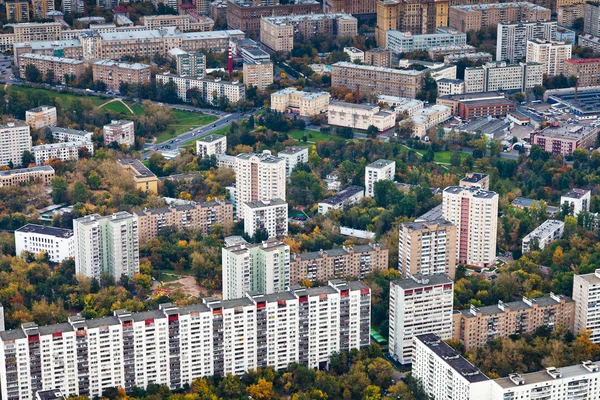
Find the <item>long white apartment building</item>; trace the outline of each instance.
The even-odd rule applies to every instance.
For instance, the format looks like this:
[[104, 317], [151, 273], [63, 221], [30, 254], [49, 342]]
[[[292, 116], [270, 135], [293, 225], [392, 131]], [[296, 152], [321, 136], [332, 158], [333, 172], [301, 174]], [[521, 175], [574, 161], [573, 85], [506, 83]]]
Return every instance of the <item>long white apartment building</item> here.
[[444, 46], [458, 46], [465, 45], [467, 41], [467, 37], [466, 33], [460, 32], [452, 28], [438, 27], [436, 33], [428, 34], [420, 34], [414, 35], [409, 32], [402, 32], [395, 30], [387, 30], [386, 37], [387, 48], [398, 54], [418, 50], [428, 51], [430, 48]]
[[74, 256], [74, 236], [72, 230], [33, 224], [28, 224], [15, 231], [15, 246], [17, 255], [21, 255], [24, 251], [35, 254], [46, 253], [51, 262], [57, 263]]
[[444, 189], [442, 206], [443, 218], [453, 223], [457, 227], [456, 254], [458, 263], [479, 267], [494, 266], [496, 259], [497, 225], [498, 217], [498, 205], [499, 197], [497, 193], [473, 187], [450, 186]]
[[374, 196], [374, 184], [381, 180], [387, 180], [394, 181], [396, 169], [395, 161], [381, 159], [373, 162], [365, 167], [365, 196], [372, 197]]
[[515, 63], [526, 57], [527, 49], [527, 42], [534, 39], [551, 40], [556, 40], [557, 21], [538, 21], [532, 22], [499, 23], [497, 27], [497, 36], [496, 61], [507, 61], [510, 63]]
[[542, 250], [552, 242], [561, 238], [564, 231], [564, 222], [557, 220], [547, 220], [522, 239], [522, 254], [532, 250], [532, 246], [535, 241], [536, 247], [538, 250]]
[[283, 150], [278, 153], [277, 157], [285, 160], [286, 164], [286, 176], [289, 177], [298, 164], [308, 163], [308, 148], [304, 147], [292, 146], [288, 146]]
[[419, 335], [431, 333], [438, 335], [444, 340], [452, 338], [453, 330], [453, 282], [444, 274], [425, 276], [421, 274], [414, 274], [409, 279], [398, 280], [390, 282], [389, 305], [389, 355], [401, 364], [409, 364], [413, 361], [414, 338]]
[[31, 151], [35, 157], [36, 165], [44, 165], [45, 162], [50, 159], [58, 159], [62, 161], [79, 160], [79, 151], [85, 149], [93, 156], [93, 141], [87, 141], [85, 142], [63, 142], [39, 145], [37, 146], [32, 146]]
[[539, 39], [534, 39], [527, 42], [527, 48], [526, 59], [527, 63], [538, 63], [542, 65], [544, 74], [552, 76], [559, 75], [565, 72], [565, 61], [571, 58], [572, 52], [572, 45], [564, 42], [558, 42]]
[[91, 141], [92, 137], [92, 132], [71, 129], [53, 126], [48, 127], [48, 128], [54, 140], [60, 142], [71, 142], [69, 141], [82, 142]]
[[118, 281], [123, 274], [131, 278], [139, 271], [139, 244], [137, 220], [135, 216], [127, 212], [122, 211], [109, 216], [102, 216], [94, 214], [73, 220], [75, 243], [75, 260], [76, 272], [92, 278], [99, 279], [103, 273], [114, 277]]
[[505, 377], [493, 380], [490, 379], [436, 335], [427, 334], [416, 337], [412, 373], [414, 377], [420, 380], [427, 395], [436, 399], [469, 400], [526, 400], [588, 400], [600, 398], [600, 388], [597, 383], [600, 376], [600, 363], [584, 360], [579, 364], [559, 368], [548, 367], [540, 371], [526, 374], [512, 373]]
[[237, 155], [235, 168], [236, 176], [236, 206], [239, 213], [243, 213], [243, 204], [249, 202], [253, 202], [277, 199], [286, 200], [286, 163], [284, 159], [272, 155], [270, 151], [266, 150], [262, 154], [250, 153], [244, 153]]
[[596, 269], [594, 273], [579, 275], [574, 275], [573, 286], [573, 300], [576, 302], [574, 324], [574, 332], [578, 333], [584, 330], [589, 330], [591, 339], [595, 343], [600, 343], [600, 269]]
[[366, 130], [371, 126], [375, 126], [380, 131], [385, 131], [392, 128], [396, 125], [396, 114], [390, 111], [381, 109], [378, 105], [372, 104], [357, 104], [338, 101], [331, 101], [328, 107], [328, 124], [336, 126], [348, 127], [354, 129]]
[[12, 165], [17, 166], [21, 165], [22, 159], [22, 155], [24, 151], [30, 151], [32, 143], [29, 125], [22, 121], [15, 121], [0, 125], [0, 166], [7, 166], [12, 163]]
[[196, 153], [200, 158], [209, 157], [213, 155], [221, 154], [225, 154], [227, 149], [227, 137], [223, 135], [213, 134], [201, 138], [196, 141]]
[[160, 86], [165, 85], [170, 82], [174, 84], [179, 98], [186, 102], [191, 101], [188, 97], [188, 91], [191, 89], [197, 89], [200, 95], [202, 101], [209, 104], [216, 105], [220, 98], [224, 98], [231, 103], [236, 103], [245, 98], [245, 88], [244, 84], [237, 81], [225, 81], [220, 78], [213, 79], [205, 78], [200, 78], [191, 76], [177, 75], [166, 72], [166, 73], [156, 75], [156, 84]]
[[225, 238], [225, 246], [222, 250], [222, 294], [224, 300], [244, 297], [247, 292], [256, 291], [265, 294], [270, 294], [287, 290], [290, 285], [290, 246], [276, 239], [270, 239], [259, 244], [249, 244], [242, 237], [236, 236]]
[[244, 233], [251, 237], [255, 235], [258, 231], [267, 231], [269, 238], [280, 237], [287, 236], [288, 230], [288, 203], [281, 199], [275, 198], [275, 199], [243, 203], [242, 213], [244, 221]]
[[502, 61], [500, 62], [491, 62], [479, 67], [467, 67], [465, 70], [465, 93], [476, 93], [503, 90], [518, 90], [524, 92], [535, 87], [542, 84], [545, 65], [535, 62], [512, 64]]
[[16, 329], [0, 332], [0, 377], [2, 399], [7, 400], [33, 400], [39, 390], [59, 389], [65, 395], [100, 396], [106, 388], [121, 387], [127, 392], [153, 383], [179, 389], [200, 377], [235, 375], [270, 366], [280, 371], [293, 362], [312, 368], [323, 368], [328, 365], [330, 355], [335, 352], [367, 347], [369, 342], [371, 290], [362, 283], [333, 280], [326, 286], [309, 288], [295, 287], [288, 291], [266, 295], [257, 293], [248, 294], [242, 298], [222, 301], [214, 298], [205, 298], [202, 303], [181, 307], [163, 303], [159, 310], [134, 313], [123, 310], [115, 311], [113, 316], [94, 319], [72, 316], [67, 323], [45, 326], [27, 323]]

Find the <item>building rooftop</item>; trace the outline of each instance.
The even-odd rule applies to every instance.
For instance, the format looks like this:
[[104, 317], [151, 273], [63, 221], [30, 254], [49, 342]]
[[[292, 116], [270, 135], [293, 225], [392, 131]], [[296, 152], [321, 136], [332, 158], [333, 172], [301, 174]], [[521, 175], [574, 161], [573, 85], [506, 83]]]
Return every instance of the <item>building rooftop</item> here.
[[374, 251], [378, 247], [384, 249], [386, 247], [379, 243], [376, 243], [367, 245], [351, 247], [345, 247], [335, 248], [328, 250], [322, 250], [315, 252], [306, 253], [294, 254], [292, 258], [297, 258], [301, 260], [311, 260], [323, 258], [325, 256], [332, 257], [336, 257], [345, 255], [352, 251], [359, 253], [369, 252]]
[[137, 173], [136, 177], [144, 178], [151, 177], [156, 177], [156, 175], [151, 171], [140, 161], [136, 159], [119, 159], [118, 162], [122, 167], [126, 167], [126, 166], [130, 167]]
[[[45, 50], [54, 49], [75, 48], [80, 47], [81, 43], [79, 39], [69, 39], [65, 40], [41, 41], [25, 42], [15, 43], [14, 46], [16, 48], [30, 48], [33, 50]], [[42, 54], [23, 53], [18, 56], [22, 57], [26, 55], [30, 58], [36, 58], [34, 56], [42, 56]], [[64, 59], [61, 57], [53, 57], [55, 58], [60, 60]], [[46, 60], [52, 60], [54, 59], [40, 58]], [[75, 61], [82, 61], [80, 60], [72, 60]], [[44, 56], [47, 57], [51, 57], [53, 56]]]
[[51, 389], [49, 390], [42, 390], [37, 392], [36, 395], [36, 399], [43, 400], [63, 400], [67, 398], [65, 397], [60, 389]]
[[447, 220], [440, 218], [441, 219], [431, 220], [418, 221], [402, 224], [401, 226], [410, 230], [421, 230], [428, 229], [431, 227], [446, 227], [453, 226], [453, 223]]
[[215, 142], [224, 138], [226, 138], [226, 136], [217, 134], [210, 134], [212, 135], [205, 136], [198, 139], [197, 141], [206, 143], [210, 143]]
[[386, 167], [393, 163], [394, 165], [395, 163], [395, 161], [381, 159], [373, 162], [366, 167], [371, 168], [381, 169]]
[[349, 186], [349, 187], [332, 196], [321, 201], [320, 203], [324, 203], [330, 205], [335, 205], [339, 204], [343, 202], [349, 198], [356, 195], [358, 193], [364, 193], [364, 188], [357, 186]]
[[39, 145], [31, 147], [31, 151], [34, 152], [45, 150], [58, 149], [65, 148], [82, 147], [86, 145], [90, 145], [93, 143], [90, 141], [69, 141], [67, 142], [62, 142], [46, 144]]
[[140, 70], [149, 69], [150, 67], [149, 65], [138, 63], [129, 63], [119, 62], [111, 60], [101, 60], [93, 63], [93, 64], [98, 66], [115, 67], [122, 69]]
[[288, 146], [283, 150], [278, 153], [278, 156], [284, 155], [295, 155], [302, 152], [308, 151], [309, 150], [305, 147], [293, 146]]
[[242, 153], [237, 155], [236, 158], [244, 160], [249, 160], [254, 157], [256, 157], [261, 161], [259, 162], [276, 164], [281, 162], [285, 162], [285, 160], [281, 158], [273, 156], [270, 151], [264, 149], [263, 153], [258, 154], [256, 153]]
[[478, 92], [480, 93], [475, 93], [457, 94], [441, 96], [439, 97], [440, 99], [451, 100], [466, 102], [486, 100], [497, 99], [507, 100], [504, 95], [499, 92]]
[[121, 211], [110, 215], [105, 216], [101, 216], [98, 214], [92, 214], [73, 220], [83, 224], [89, 224], [94, 223], [99, 220], [107, 220], [116, 221], [121, 220], [128, 219], [133, 217], [133, 215], [125, 211]]
[[321, 96], [325, 95], [329, 95], [329, 93], [325, 92], [308, 92], [297, 90], [296, 87], [289, 87], [280, 90], [271, 94], [271, 96], [284, 96], [290, 94], [295, 94], [302, 95], [304, 99], [309, 100], [315, 99]]
[[[326, 14], [300, 14], [284, 16], [278, 16], [264, 17], [262, 18], [272, 24], [281, 25], [285, 25], [288, 23], [296, 23], [304, 21], [319, 21], [323, 20], [330, 19], [356, 20], [356, 18], [349, 14], [343, 13], [330, 13]], [[346, 49], [350, 49], [350, 47], [346, 47]], [[360, 50], [353, 48], [358, 51]]]
[[84, 136], [85, 136], [91, 135], [91, 132], [65, 128], [53, 126], [49, 126], [51, 127], [47, 127], [53, 135], [56, 133], [58, 134], [63, 133], [71, 135]]
[[448, 83], [458, 85], [464, 83], [464, 80], [459, 79], [441, 78], [443, 79], [437, 80], [438, 84], [441, 83]]
[[48, 111], [54, 109], [56, 109], [56, 107], [52, 106], [40, 106], [27, 110], [27, 112], [29, 112], [36, 113]]
[[518, 310], [522, 311], [532, 309], [534, 304], [542, 307], [546, 307], [560, 303], [562, 301], [569, 302], [569, 303], [574, 301], [569, 297], [561, 295], [557, 296], [552, 293], [547, 297], [542, 297], [534, 299], [529, 299], [525, 297], [521, 300], [507, 303], [499, 302], [498, 304], [481, 307], [472, 307], [468, 309], [460, 310], [459, 312], [468, 318], [474, 318], [478, 315], [485, 316], [504, 313], [503, 309]]
[[273, 206], [287, 205], [287, 202], [281, 199], [276, 198], [276, 199], [267, 200], [263, 201], [250, 202], [246, 202], [245, 205], [253, 209], [255, 209]]
[[28, 224], [16, 230], [16, 232], [31, 233], [35, 233], [43, 235], [53, 236], [59, 238], [69, 238], [73, 236], [73, 230], [47, 226], [32, 224]]
[[[543, 387], [542, 383], [555, 380], [555, 379], [546, 369], [544, 370], [527, 374], [516, 374], [515, 379], [511, 376], [494, 380], [495, 383], [504, 389], [510, 389], [519, 386], [514, 381], [518, 381], [520, 385], [530, 385], [534, 384], [537, 386]], [[586, 361], [587, 368], [581, 364], [563, 367], [559, 369], [550, 370], [560, 373], [565, 382], [575, 382], [577, 377], [589, 376], [592, 374], [596, 375], [600, 373], [600, 362], [590, 362], [588, 365]], [[597, 375], [594, 380], [598, 379]], [[594, 372], [590, 371], [591, 368]]]
[[536, 228], [531, 232], [524, 237], [523, 240], [524, 241], [528, 240], [534, 237], [543, 238], [552, 233], [561, 227], [564, 227], [564, 222], [557, 220], [545, 220], [541, 225]]
[[361, 65], [351, 63], [344, 61], [333, 64], [333, 67], [342, 67], [346, 68], [367, 70], [371, 71], [391, 73], [401, 75], [408, 75], [415, 76], [424, 75], [426, 71], [425, 70], [421, 71], [412, 70], [404, 69], [395, 69], [375, 66]]
[[109, 128], [114, 127], [118, 127], [126, 125], [131, 123], [134, 121], [126, 120], [112, 120], [109, 124], [105, 125], [104, 124], [104, 128], [109, 127]]
[[526, 7], [532, 10], [541, 11], [546, 10], [550, 11], [550, 10], [541, 6], [532, 3], [526, 2], [514, 2], [510, 3], [503, 3], [481, 4], [463, 5], [451, 6], [453, 8], [464, 11], [479, 11], [491, 9], [501, 9], [521, 7]]
[[496, 192], [484, 190], [476, 187], [467, 187], [455, 186], [451, 186], [444, 189], [444, 192], [455, 194], [458, 194], [464, 191], [468, 191], [471, 192], [472, 196], [478, 198], [486, 198], [490, 199], [496, 196], [498, 196]]
[[235, 29], [235, 30], [210, 31], [200, 32], [186, 32], [181, 34], [183, 40], [194, 40], [223, 39], [227, 39], [235, 35], [235, 36], [246, 35], [243, 31]]
[[461, 179], [461, 182], [477, 183], [489, 177], [489, 175], [480, 173], [471, 173], [470, 176], [465, 176], [465, 177]]
[[442, 274], [437, 274], [425, 276], [421, 274], [415, 274], [410, 278], [399, 280], [394, 280], [393, 283], [403, 289], [408, 289], [419, 288], [429, 286], [433, 286], [445, 284], [450, 284], [453, 282], [446, 275]]
[[433, 208], [424, 214], [418, 217], [415, 221], [421, 222], [422, 221], [433, 221], [441, 219], [443, 216], [443, 206], [444, 205], [440, 204], [439, 205]]
[[589, 190], [574, 188], [575, 189], [571, 189], [568, 193], [560, 197], [572, 198], [579, 199], [589, 194], [591, 190]]
[[24, 173], [39, 172], [54, 172], [54, 169], [50, 166], [35, 166], [37, 167], [28, 168], [16, 169], [10, 170], [0, 171], [0, 176], [7, 176], [16, 175]]

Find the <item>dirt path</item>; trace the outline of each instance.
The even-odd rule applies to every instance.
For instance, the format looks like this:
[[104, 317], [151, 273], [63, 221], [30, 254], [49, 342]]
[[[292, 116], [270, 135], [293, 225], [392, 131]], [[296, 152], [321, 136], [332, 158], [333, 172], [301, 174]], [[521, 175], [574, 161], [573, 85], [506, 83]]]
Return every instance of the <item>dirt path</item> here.
[[134, 111], [124, 102], [120, 99], [112, 99], [98, 106], [100, 108], [101, 108], [110, 103], [115, 102], [119, 102], [123, 104], [129, 111], [132, 115], [135, 115]]

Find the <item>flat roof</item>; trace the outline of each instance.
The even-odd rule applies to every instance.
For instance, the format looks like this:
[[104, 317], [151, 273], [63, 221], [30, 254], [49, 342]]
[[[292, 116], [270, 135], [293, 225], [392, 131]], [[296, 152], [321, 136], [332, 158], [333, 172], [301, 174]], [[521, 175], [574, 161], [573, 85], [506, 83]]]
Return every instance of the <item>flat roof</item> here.
[[342, 101], [332, 100], [329, 104], [329, 106], [336, 106], [340, 107], [349, 108], [359, 109], [371, 111], [377, 108], [379, 108], [380, 107], [375, 104], [363, 103], [358, 104], [354, 103], [347, 103]]
[[412, 278], [391, 281], [396, 285], [404, 289], [408, 289], [419, 288], [428, 286], [432, 286], [453, 283], [446, 275], [442, 274], [437, 274], [425, 276], [421, 274], [414, 274]]
[[[277, 16], [263, 17], [263, 19], [271, 23], [279, 25], [285, 25], [285, 23], [295, 23], [305, 21], [318, 21], [328, 19], [356, 20], [356, 18], [349, 14], [343, 13], [330, 13], [326, 14], [297, 14], [285, 16]], [[349, 49], [352, 47], [347, 47], [344, 49]], [[361, 51], [357, 49], [353, 48], [359, 51]]]
[[440, 204], [439, 205], [433, 208], [427, 212], [423, 214], [416, 219], [416, 221], [433, 221], [441, 219], [443, 215], [443, 206], [444, 205]]
[[367, 167], [371, 168], [375, 168], [380, 169], [388, 166], [392, 164], [395, 164], [395, 161], [391, 160], [382, 159], [378, 160], [377, 160], [368, 165]]
[[213, 142], [226, 138], [226, 136], [217, 134], [210, 134], [212, 135], [205, 136], [198, 139], [197, 141], [202, 142], [210, 143]]
[[434, 220], [428, 220], [418, 221], [406, 223], [401, 224], [401, 226], [411, 230], [420, 230], [427, 229], [434, 226], [443, 227], [453, 226], [455, 225], [451, 222], [442, 218]]
[[362, 192], [364, 195], [364, 188], [357, 186], [349, 186], [349, 187], [332, 196], [321, 201], [320, 203], [331, 205], [336, 205], [341, 203], [351, 197], [357, 194]]
[[278, 156], [283, 155], [294, 155], [303, 152], [308, 152], [308, 148], [304, 147], [294, 146], [288, 146], [283, 150], [278, 153]]
[[477, 183], [483, 180], [488, 177], [489, 177], [489, 175], [480, 173], [471, 173], [471, 176], [466, 176], [460, 180], [463, 181], [473, 183]]
[[277, 199], [273, 199], [266, 201], [247, 202], [244, 204], [253, 209], [257, 208], [261, 208], [273, 206], [287, 205], [287, 202], [281, 199], [275, 198]]
[[66, 148], [79, 147], [77, 148], [92, 144], [92, 141], [69, 141], [67, 142], [62, 142], [46, 144], [39, 145], [31, 147], [31, 151], [35, 153], [35, 152], [44, 150], [57, 149]]
[[575, 188], [573, 189], [572, 189], [564, 195], [560, 196], [562, 197], [573, 198], [579, 199], [591, 193], [591, 191], [589, 190]]
[[58, 133], [62, 133], [71, 135], [84, 136], [90, 135], [93, 133], [85, 131], [66, 128], [53, 126], [49, 126], [51, 127], [47, 127], [51, 132], [53, 134]]
[[542, 238], [552, 233], [558, 229], [564, 226], [564, 222], [556, 220], [546, 220], [539, 226], [532, 231], [523, 238], [523, 240], [528, 239], [535, 237]]
[[73, 230], [41, 225], [33, 224], [28, 224], [16, 230], [16, 232], [31, 233], [35, 233], [43, 235], [53, 236], [59, 238], [69, 238], [73, 236]]
[[404, 69], [395, 69], [382, 67], [363, 65], [359, 65], [344, 61], [333, 64], [333, 67], [341, 67], [355, 69], [359, 69], [380, 72], [393, 73], [393, 74], [417, 76], [425, 74], [426, 70], [420, 71]]
[[452, 8], [464, 11], [476, 11], [492, 9], [501, 9], [523, 7], [527, 7], [532, 10], [541, 11], [546, 10], [550, 11], [550, 10], [541, 6], [528, 2], [514, 2], [512, 3], [501, 3], [483, 4], [461, 5], [452, 6]]
[[460, 193], [464, 191], [470, 191], [473, 197], [480, 198], [492, 198], [498, 194], [496, 192], [480, 189], [481, 188], [471, 187], [451, 186], [444, 189], [444, 192], [448, 192], [451, 193], [456, 194]]
[[[526, 302], [536, 303], [540, 306], [545, 307], [557, 304], [561, 302], [549, 296], [533, 299], [525, 299], [507, 303], [503, 303], [505, 307], [511, 310], [526, 310], [531, 309], [534, 307]], [[484, 316], [504, 313], [505, 311], [500, 308], [498, 304], [497, 304], [475, 308], [476, 312], [481, 315]], [[475, 315], [471, 314], [470, 308], [457, 311], [469, 318], [475, 318]], [[572, 298], [566, 296], [560, 295], [559, 298], [569, 303], [573, 302]]]
[[37, 167], [28, 168], [16, 169], [12, 170], [0, 171], [0, 176], [8, 176], [21, 174], [25, 173], [36, 172], [54, 172], [54, 169], [50, 166], [35, 166]]
[[[559, 370], [563, 379], [569, 380], [573, 378], [592, 375], [593, 373], [595, 375], [600, 373], [600, 369], [595, 372], [591, 372], [580, 364], [564, 367], [560, 367]], [[525, 374], [520, 374], [519, 377], [524, 379], [524, 385], [537, 384], [556, 380], [548, 372], [547, 370], [543, 370], [537, 372]], [[518, 387], [509, 377], [495, 379], [494, 382], [504, 389], [510, 389]], [[592, 362], [596, 367], [600, 367], [600, 362]]]
[[53, 109], [56, 110], [56, 107], [52, 106], [40, 106], [33, 108], [26, 111], [27, 112], [32, 112], [36, 113], [41, 112], [48, 111]]
[[101, 60], [93, 63], [94, 65], [103, 66], [113, 67], [115, 66], [121, 69], [141, 70], [145, 69], [149, 69], [150, 67], [149, 65], [138, 63], [131, 63], [119, 62], [111, 60]]

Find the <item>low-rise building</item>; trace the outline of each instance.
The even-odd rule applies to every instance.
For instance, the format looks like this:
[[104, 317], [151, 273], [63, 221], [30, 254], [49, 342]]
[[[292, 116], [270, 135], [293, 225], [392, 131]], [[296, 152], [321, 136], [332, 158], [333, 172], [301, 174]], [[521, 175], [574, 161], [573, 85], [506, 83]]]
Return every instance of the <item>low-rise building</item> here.
[[485, 63], [493, 61], [493, 57], [491, 54], [484, 52], [473, 52], [471, 53], [455, 53], [449, 54], [444, 56], [444, 60], [443, 60], [445, 64], [452, 64], [457, 62], [462, 59], [465, 59], [470, 61], [479, 62]]
[[543, 201], [536, 200], [522, 197], [518, 197], [510, 203], [514, 208], [524, 209], [534, 207], [539, 210], [543, 207], [547, 208], [546, 209], [546, 213], [551, 217], [553, 217], [557, 215], [559, 211], [560, 211], [558, 207], [548, 205]]
[[301, 116], [310, 116], [319, 114], [327, 111], [330, 98], [330, 94], [326, 92], [306, 92], [297, 90], [295, 87], [289, 87], [278, 91], [271, 94], [271, 110], [282, 112], [288, 112], [297, 113]]
[[80, 142], [63, 142], [39, 145], [37, 146], [32, 146], [31, 151], [35, 158], [36, 165], [41, 166], [47, 161], [51, 159], [57, 159], [63, 161], [79, 160], [80, 156], [80, 151], [86, 150], [91, 155], [93, 155], [93, 141], [82, 141]]
[[431, 47], [454, 46], [459, 46], [466, 45], [467, 39], [466, 33], [461, 32], [451, 28], [442, 27], [438, 27], [436, 33], [428, 34], [418, 34], [414, 35], [409, 32], [402, 32], [395, 30], [388, 30], [386, 34], [387, 48], [398, 54], [419, 50], [428, 51]]
[[49, 126], [48, 129], [54, 140], [58, 142], [68, 142], [73, 141], [80, 142], [91, 141], [92, 137], [92, 132], [83, 131], [65, 128], [53, 126]]
[[140, 161], [136, 159], [119, 159], [118, 162], [121, 168], [129, 172], [133, 179], [136, 186], [136, 189], [155, 194], [158, 193], [158, 184], [159, 180], [157, 176], [151, 171]]
[[444, 78], [437, 81], [438, 96], [446, 95], [463, 94], [465, 93], [465, 81], [460, 79], [452, 79]]
[[223, 135], [213, 134], [201, 138], [196, 141], [196, 153], [198, 157], [202, 158], [209, 157], [213, 155], [221, 154], [225, 154], [227, 149], [227, 137]]
[[383, 180], [387, 180], [394, 181], [395, 177], [396, 170], [396, 166], [395, 161], [381, 159], [376, 161], [375, 161], [365, 167], [365, 195], [369, 197], [374, 197], [374, 184], [379, 181]]
[[278, 157], [284, 159], [286, 163], [286, 176], [290, 176], [298, 164], [308, 163], [308, 148], [305, 147], [289, 146], [283, 150], [278, 153]]
[[383, 95], [379, 95], [377, 103], [380, 104], [388, 105], [393, 108], [394, 112], [398, 115], [405, 113], [409, 116], [415, 115], [416, 112], [424, 107], [424, 102], [419, 100], [392, 96]]
[[589, 212], [591, 197], [591, 191], [589, 190], [574, 188], [565, 194], [561, 196], [560, 202], [561, 208], [566, 204], [568, 204], [569, 210], [569, 215], [576, 216], [581, 212]]
[[246, 87], [254, 86], [261, 91], [265, 91], [267, 87], [273, 84], [273, 79], [274, 75], [273, 70], [273, 63], [269, 61], [256, 61], [252, 62], [243, 62], [243, 79]]
[[135, 143], [135, 139], [134, 122], [129, 120], [112, 120], [110, 124], [104, 125], [103, 129], [104, 139], [104, 143], [108, 145], [113, 142], [116, 142], [120, 145], [124, 144], [129, 147], [133, 146]]
[[600, 50], [600, 37], [594, 36], [587, 34], [584, 33], [577, 36], [578, 45], [584, 47], [588, 48], [594, 51], [595, 52], [599, 52]]
[[485, 190], [489, 190], [489, 175], [480, 173], [468, 172], [465, 177], [460, 180], [459, 186], [468, 187], [476, 187]]
[[358, 203], [364, 196], [364, 189], [359, 186], [349, 186], [349, 187], [330, 197], [325, 199], [318, 203], [318, 214], [325, 214], [332, 210], [343, 209], [344, 207], [348, 207]]
[[131, 84], [140, 85], [150, 83], [151, 79], [151, 73], [150, 66], [148, 65], [137, 63], [127, 63], [117, 62], [110, 60], [103, 60], [92, 63], [94, 81], [99, 81], [104, 83], [108, 89], [119, 93], [121, 84]]
[[55, 126], [57, 123], [57, 116], [56, 107], [52, 106], [40, 106], [26, 111], [26, 116], [25, 121], [31, 128], [36, 129], [40, 129], [47, 126]]
[[427, 131], [452, 117], [451, 110], [449, 107], [437, 104], [430, 107], [419, 110], [411, 117], [413, 122], [413, 135], [423, 140], [427, 135]]
[[508, 99], [502, 94], [498, 92], [483, 92], [481, 93], [468, 93], [460, 95], [453, 95], [441, 96], [437, 98], [436, 103], [450, 107], [452, 114], [459, 116], [462, 120], [467, 120], [490, 116], [498, 118], [505, 118], [509, 112], [516, 110], [516, 103]]
[[[594, 145], [596, 138], [597, 130], [581, 126], [577, 127], [561, 126], [549, 126], [540, 131], [534, 131], [530, 133], [530, 144], [540, 146], [543, 150], [555, 155], [570, 156], [578, 148], [588, 148]], [[572, 132], [574, 128], [576, 131]]]
[[532, 250], [542, 250], [552, 242], [561, 238], [564, 231], [564, 222], [557, 220], [546, 220], [543, 224], [539, 226], [522, 239], [522, 253], [526, 253]]
[[266, 231], [268, 234], [268, 238], [280, 237], [287, 236], [288, 230], [288, 204], [284, 200], [278, 199], [268, 200], [244, 203], [242, 213], [244, 221], [244, 231], [248, 236], [253, 237], [259, 231]]
[[527, 48], [526, 59], [527, 63], [538, 63], [542, 65], [544, 69], [544, 74], [552, 76], [563, 74], [565, 71], [565, 61], [571, 58], [572, 50], [572, 45], [563, 42], [542, 40], [543, 39], [534, 39], [527, 42]]
[[349, 56], [350, 62], [357, 62], [364, 63], [365, 59], [365, 55], [364, 51], [354, 47], [346, 47], [342, 50]]
[[0, 187], [15, 186], [32, 182], [41, 183], [45, 185], [50, 185], [50, 181], [55, 175], [54, 169], [50, 166], [38, 166], [36, 167], [10, 170], [0, 171]]
[[365, 64], [379, 67], [390, 68], [392, 67], [392, 51], [381, 47], [369, 49], [365, 52], [364, 61]]
[[443, 57], [447, 55], [462, 54], [470, 54], [476, 52], [476, 48], [473, 46], [465, 44], [466, 45], [459, 45], [437, 46], [428, 49], [428, 53], [429, 57], [433, 60], [437, 60], [438, 58]]
[[357, 104], [338, 101], [330, 101], [328, 108], [328, 124], [336, 126], [348, 127], [354, 129], [366, 130], [371, 126], [375, 126], [378, 131], [385, 131], [392, 128], [396, 125], [396, 113], [382, 109], [378, 105], [370, 104]]
[[177, 90], [178, 97], [182, 100], [187, 102], [192, 100], [188, 98], [189, 89], [196, 89], [203, 102], [215, 105], [218, 103], [218, 100], [224, 98], [230, 103], [234, 104], [245, 98], [245, 88], [243, 84], [238, 81], [224, 81], [219, 78], [214, 79], [190, 77], [166, 73], [156, 75], [156, 81], [157, 85], [164, 85], [169, 82], [173, 82]]
[[74, 243], [73, 230], [32, 224], [28, 224], [15, 231], [15, 242], [16, 254], [21, 255], [24, 251], [35, 254], [46, 253], [50, 262], [58, 263], [66, 259], [74, 257]]
[[55, 80], [59, 80], [62, 84], [66, 84], [65, 76], [75, 77], [75, 79], [79, 79], [84, 74], [86, 65], [85, 61], [76, 59], [65, 58], [39, 54], [26, 53], [18, 54], [18, 61], [19, 73], [22, 78], [26, 77], [25, 71], [29, 65], [35, 66], [40, 72], [43, 77], [48, 78], [48, 72], [52, 71]]

